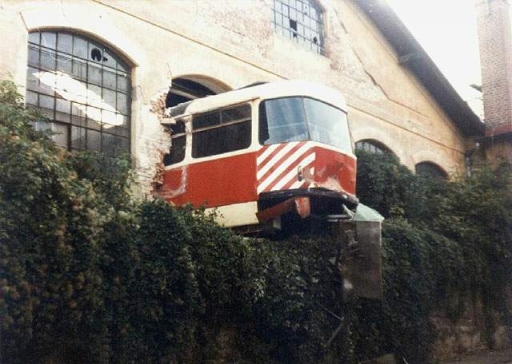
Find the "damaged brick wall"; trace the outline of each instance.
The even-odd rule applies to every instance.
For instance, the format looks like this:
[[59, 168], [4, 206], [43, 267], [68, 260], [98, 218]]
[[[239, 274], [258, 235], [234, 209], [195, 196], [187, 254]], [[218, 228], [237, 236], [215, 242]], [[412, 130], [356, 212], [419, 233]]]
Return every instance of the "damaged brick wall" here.
[[[171, 143], [170, 132], [161, 123], [165, 116], [165, 102], [168, 90], [168, 88], [157, 93], [149, 100], [149, 104], [147, 105], [148, 115], [147, 123], [144, 128], [145, 133], [151, 132], [152, 137], [144, 140], [143, 148], [146, 152], [137, 157], [139, 161], [138, 170], [139, 182], [143, 191], [145, 191], [145, 196], [153, 198], [159, 195], [159, 192], [163, 184], [164, 165], [163, 160], [165, 154], [168, 153]], [[152, 127], [149, 127], [150, 123]]]
[[272, 81], [286, 78], [318, 81], [338, 89], [346, 96], [349, 107], [350, 123], [356, 141], [382, 135], [382, 141], [393, 140], [388, 147], [412, 170], [418, 161], [413, 156], [427, 150], [437, 155], [436, 161], [447, 171], [455, 171], [463, 160], [464, 142], [449, 120], [408, 70], [399, 65], [393, 49], [353, 0], [318, 1], [324, 9], [325, 35], [325, 51], [323, 55], [306, 50], [294, 41], [272, 31], [273, 0], [236, 1], [220, 0], [162, 2], [155, 6], [154, 2], [109, 2], [101, 0], [62, 3], [50, 2], [40, 5], [28, 0], [21, 0], [14, 2], [8, 2], [0, 8], [0, 33], [12, 40], [14, 28], [18, 42], [6, 42], [0, 47], [6, 55], [17, 54], [16, 61], [0, 63], [13, 75], [22, 75], [20, 85], [25, 81], [27, 64], [26, 30], [64, 27], [89, 34], [93, 38], [100, 39], [131, 61], [133, 82], [138, 94], [132, 105], [132, 150], [143, 196], [151, 196], [160, 188], [162, 172], [162, 157], [170, 146], [170, 138], [160, 123], [163, 86], [168, 84], [170, 78], [214, 79], [231, 90], [258, 81]]

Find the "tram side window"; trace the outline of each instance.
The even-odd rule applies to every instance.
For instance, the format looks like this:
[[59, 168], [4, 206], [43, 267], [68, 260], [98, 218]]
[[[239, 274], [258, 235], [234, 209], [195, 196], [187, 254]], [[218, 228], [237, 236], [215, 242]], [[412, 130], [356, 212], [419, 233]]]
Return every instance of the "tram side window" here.
[[166, 166], [178, 163], [184, 160], [185, 155], [186, 143], [185, 123], [179, 120], [176, 124], [170, 127], [171, 131], [172, 144], [171, 145], [170, 152], [164, 155], [164, 165]]
[[193, 133], [192, 136], [192, 157], [197, 158], [211, 156], [248, 148], [251, 142], [251, 107], [247, 104], [235, 107], [216, 111], [195, 116], [192, 122]]

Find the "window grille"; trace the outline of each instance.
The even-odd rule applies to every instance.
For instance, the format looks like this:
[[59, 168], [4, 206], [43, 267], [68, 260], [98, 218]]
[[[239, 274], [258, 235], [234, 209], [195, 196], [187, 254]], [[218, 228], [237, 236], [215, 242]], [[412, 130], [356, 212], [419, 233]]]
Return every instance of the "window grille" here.
[[391, 153], [391, 151], [385, 146], [381, 143], [371, 140], [361, 140], [363, 141], [356, 142], [355, 145], [356, 150], [360, 150], [365, 151], [371, 153], [382, 154], [387, 153]]
[[312, 0], [273, 0], [273, 20], [272, 22], [275, 32], [295, 41], [299, 44], [317, 53], [322, 54], [324, 45], [322, 12], [319, 6]]
[[57, 144], [70, 150], [88, 150], [102, 152], [108, 156], [115, 156], [130, 151], [131, 68], [109, 49], [99, 43], [85, 37], [67, 32], [51, 31], [29, 33], [26, 103], [40, 109], [50, 122], [36, 122], [36, 129], [50, 129], [57, 134], [52, 137]]
[[447, 173], [441, 168], [437, 165], [433, 163], [429, 162], [420, 162], [422, 163], [418, 163], [415, 167], [415, 170], [416, 174], [421, 176], [433, 178], [446, 179], [447, 177]]

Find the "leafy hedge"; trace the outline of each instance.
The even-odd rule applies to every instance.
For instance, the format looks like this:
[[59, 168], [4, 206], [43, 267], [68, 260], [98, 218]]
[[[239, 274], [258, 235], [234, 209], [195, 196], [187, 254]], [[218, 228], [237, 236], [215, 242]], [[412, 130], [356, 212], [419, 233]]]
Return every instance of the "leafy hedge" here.
[[364, 203], [377, 208], [386, 218], [383, 229], [385, 297], [381, 305], [362, 303], [359, 307], [359, 318], [363, 317], [361, 328], [360, 353], [373, 349], [375, 353], [394, 352], [410, 361], [424, 362], [429, 356], [429, 345], [436, 337], [429, 319], [433, 312], [443, 313], [454, 320], [471, 315], [468, 311], [470, 305], [481, 301], [483, 307], [477, 318], [486, 324], [483, 328], [489, 347], [493, 347], [493, 335], [498, 325], [505, 325], [510, 331], [512, 322], [507, 302], [512, 252], [512, 200], [511, 167], [506, 163], [501, 163], [496, 169], [485, 168], [475, 172], [473, 178], [461, 178], [451, 181], [415, 176], [404, 167], [391, 155], [377, 155], [360, 152], [359, 156], [358, 195]]
[[[339, 282], [327, 277], [335, 277], [334, 263], [327, 263], [331, 255], [336, 256], [338, 247], [323, 240], [309, 244], [302, 240], [286, 243], [243, 238], [215, 224], [211, 218], [189, 209], [176, 209], [162, 201], [140, 202], [134, 198], [130, 189], [131, 179], [127, 160], [109, 160], [93, 154], [70, 154], [58, 148], [44, 135], [35, 131], [31, 125], [42, 117], [26, 108], [12, 83], [1, 81], [0, 86], [0, 318], [0, 362], [5, 363], [57, 362], [98, 363], [223, 362], [228, 359], [243, 362], [310, 362], [325, 355], [323, 344], [335, 328], [328, 312], [318, 306], [319, 301], [339, 312]], [[218, 341], [223, 336], [228, 342]]]
[[350, 363], [393, 351], [410, 362], [425, 362], [429, 356], [428, 345], [435, 337], [428, 317], [433, 310], [443, 307], [455, 318], [464, 314], [465, 295], [476, 295], [483, 300], [488, 319], [509, 317], [501, 295], [507, 283], [510, 260], [510, 171], [504, 167], [494, 171], [483, 171], [471, 181], [444, 182], [418, 179], [388, 156], [360, 155], [358, 194], [365, 203], [380, 210], [387, 218], [383, 229], [385, 297], [382, 302], [343, 297], [337, 262], [340, 246], [327, 235], [274, 241], [241, 237], [214, 224], [212, 217], [188, 208], [175, 208], [162, 201], [139, 201], [132, 195], [129, 160], [111, 160], [92, 154], [70, 154], [58, 148], [30, 125], [41, 117], [24, 106], [12, 83], [0, 81], [0, 333], [0, 362], [5, 363], [163, 363]]

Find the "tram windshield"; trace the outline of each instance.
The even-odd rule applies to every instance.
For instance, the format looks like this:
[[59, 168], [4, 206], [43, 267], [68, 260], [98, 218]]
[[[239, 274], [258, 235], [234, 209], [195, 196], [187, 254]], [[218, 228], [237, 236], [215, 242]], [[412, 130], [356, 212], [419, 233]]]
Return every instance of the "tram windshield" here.
[[266, 100], [260, 104], [259, 115], [259, 139], [261, 144], [268, 145], [279, 143], [310, 140], [330, 145], [338, 148], [347, 153], [352, 153], [352, 147], [350, 138], [346, 113], [330, 105], [314, 99], [302, 97], [291, 97]]

